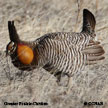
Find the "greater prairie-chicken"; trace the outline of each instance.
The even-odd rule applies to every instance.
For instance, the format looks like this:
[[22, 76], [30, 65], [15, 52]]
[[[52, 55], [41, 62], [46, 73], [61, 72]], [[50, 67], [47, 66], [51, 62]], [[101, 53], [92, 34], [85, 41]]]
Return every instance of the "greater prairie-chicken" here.
[[[98, 41], [95, 41], [95, 30], [94, 32], [96, 22], [94, 16], [89, 10], [85, 9], [83, 11], [83, 27], [81, 32], [80, 33], [70, 32], [65, 32], [49, 33], [35, 40], [36, 41], [28, 42], [24, 41], [20, 40], [20, 39], [17, 33], [16, 29], [14, 25], [14, 21], [9, 21], [8, 24], [9, 33], [10, 39], [11, 40], [7, 46], [6, 50], [7, 54], [11, 56], [13, 64], [17, 67], [22, 70], [31, 70], [37, 67], [42, 67], [48, 71], [56, 76], [58, 76], [62, 74], [65, 74], [69, 76], [70, 77], [75, 73], [81, 71], [85, 65], [88, 65], [96, 63], [100, 60], [104, 59], [103, 53], [104, 55], [104, 50], [103, 48]], [[60, 77], [57, 78], [60, 79]]]

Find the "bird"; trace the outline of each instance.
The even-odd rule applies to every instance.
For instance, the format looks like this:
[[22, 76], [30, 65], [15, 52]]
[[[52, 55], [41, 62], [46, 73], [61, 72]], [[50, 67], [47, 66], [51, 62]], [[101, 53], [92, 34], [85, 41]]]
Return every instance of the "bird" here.
[[105, 59], [104, 54], [105, 52], [100, 42], [95, 40], [96, 35], [95, 30], [96, 21], [94, 15], [87, 9], [83, 9], [83, 21], [82, 28], [81, 32], [60, 32], [48, 33], [40, 37], [33, 41], [24, 41], [20, 39], [14, 24], [14, 21], [8, 21], [8, 26], [10, 41], [7, 45], [6, 48], [6, 55], [10, 56], [15, 67], [16, 67], [21, 70], [32, 70], [38, 67], [41, 67], [48, 71], [49, 73], [54, 75], [57, 79], [59, 82], [60, 80], [62, 75], [67, 75], [68, 77], [72, 77], [74, 74], [79, 72], [83, 70], [86, 65], [92, 65], [97, 63], [101, 60]]

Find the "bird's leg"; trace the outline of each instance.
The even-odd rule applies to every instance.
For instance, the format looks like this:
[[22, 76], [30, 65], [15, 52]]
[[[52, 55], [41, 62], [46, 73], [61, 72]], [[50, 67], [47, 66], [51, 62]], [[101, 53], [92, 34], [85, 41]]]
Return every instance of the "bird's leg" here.
[[63, 73], [60, 71], [58, 72], [54, 75], [57, 79], [57, 83], [59, 86], [63, 86], [67, 87], [69, 82], [69, 76], [67, 74]]
[[60, 82], [61, 77], [61, 73], [62, 73], [60, 70], [58, 73], [57, 71], [54, 75], [57, 79], [57, 83]]
[[67, 94], [70, 94], [72, 91], [72, 86], [73, 78], [71, 77], [69, 77], [68, 87], [67, 92]]

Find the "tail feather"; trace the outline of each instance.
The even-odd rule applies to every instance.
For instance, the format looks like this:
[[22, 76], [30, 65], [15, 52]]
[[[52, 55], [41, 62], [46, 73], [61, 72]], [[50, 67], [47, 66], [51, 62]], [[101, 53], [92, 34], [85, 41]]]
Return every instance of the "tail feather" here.
[[97, 41], [90, 40], [89, 45], [87, 46], [96, 45], [101, 44], [99, 43], [101, 42]]
[[[94, 45], [92, 42], [92, 45], [85, 46], [87, 47], [82, 50], [83, 54], [87, 55], [86, 56], [86, 64], [90, 64], [88, 65], [92, 64], [96, 64], [98, 62], [96, 61], [103, 60], [105, 58], [103, 54], [105, 53], [105, 52], [102, 46], [101, 45], [100, 46], [98, 42], [94, 42]], [[97, 43], [98, 43], [98, 44], [97, 45]]]
[[87, 60], [88, 61], [93, 61], [102, 60], [106, 57], [102, 56], [92, 56], [88, 55]]
[[83, 27], [82, 32], [87, 32], [91, 34], [94, 33], [94, 32], [96, 21], [94, 16], [89, 10], [85, 9], [83, 11]]
[[93, 60], [93, 58], [89, 58], [88, 60], [88, 57], [85, 63], [85, 65], [89, 65], [98, 64], [96, 63], [100, 60], [106, 59], [104, 58], [106, 57], [102, 56], [97, 58], [95, 56]]
[[102, 46], [98, 45], [91, 45], [93, 46], [89, 46], [84, 49], [83, 50], [82, 52], [89, 55], [95, 56], [99, 56], [104, 54], [105, 52]]
[[97, 62], [95, 61], [87, 61], [86, 60], [85, 65], [90, 65], [97, 64]]

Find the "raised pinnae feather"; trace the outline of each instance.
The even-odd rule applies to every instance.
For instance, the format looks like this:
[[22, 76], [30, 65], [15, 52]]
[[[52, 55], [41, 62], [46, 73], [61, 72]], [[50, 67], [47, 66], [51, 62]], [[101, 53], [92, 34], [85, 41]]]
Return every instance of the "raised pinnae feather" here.
[[9, 32], [10, 40], [14, 42], [19, 42], [19, 37], [17, 33], [17, 31], [14, 25], [14, 21], [8, 21], [8, 28]]

